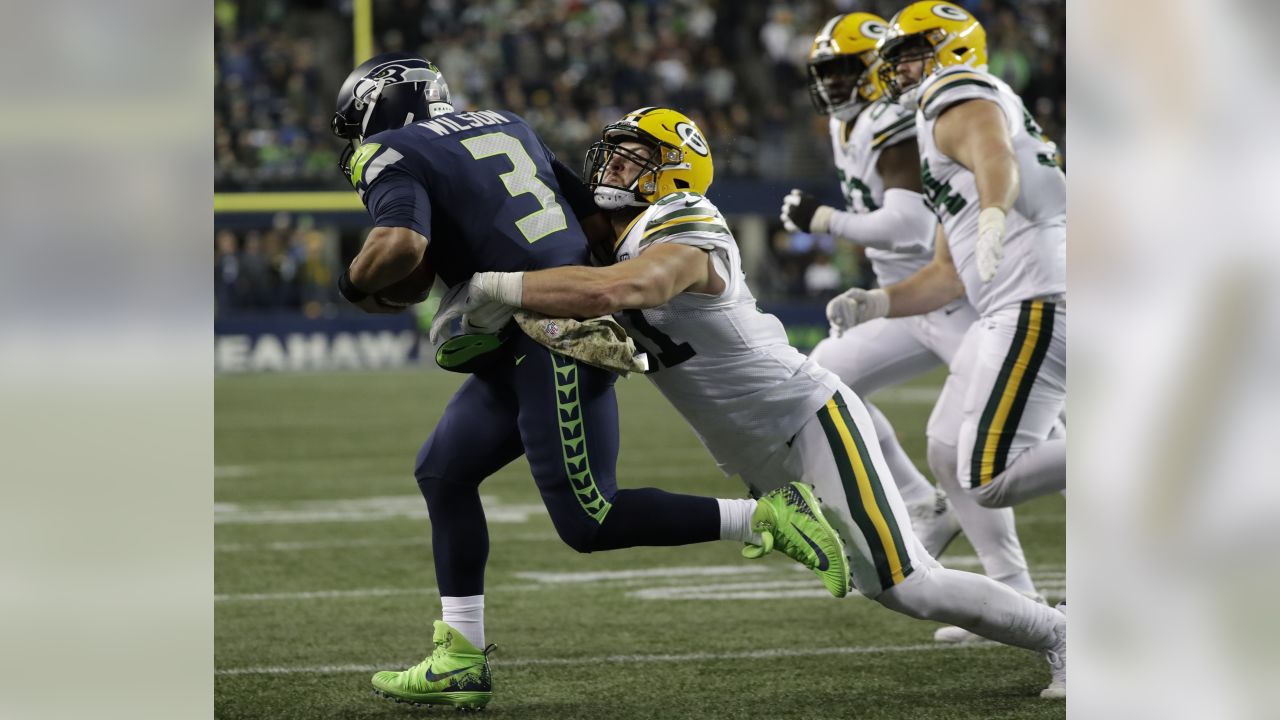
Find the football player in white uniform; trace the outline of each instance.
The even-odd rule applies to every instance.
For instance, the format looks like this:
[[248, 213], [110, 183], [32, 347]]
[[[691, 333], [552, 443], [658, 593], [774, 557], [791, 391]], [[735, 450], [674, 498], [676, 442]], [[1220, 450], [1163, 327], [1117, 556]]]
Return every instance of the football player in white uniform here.
[[1065, 697], [1066, 616], [982, 575], [943, 568], [919, 543], [878, 444], [871, 417], [858, 397], [834, 375], [791, 347], [781, 322], [759, 310], [743, 276], [738, 248], [722, 215], [703, 194], [711, 184], [713, 168], [708, 142], [690, 119], [672, 109], [643, 108], [608, 126], [588, 154], [586, 171], [598, 205], [608, 211], [617, 237], [613, 266], [567, 267], [521, 273], [479, 273], [470, 280], [467, 300], [457, 309], [481, 308], [495, 301], [560, 317], [588, 317], [620, 312], [634, 339], [649, 352], [652, 382], [684, 416], [725, 473], [738, 473], [755, 495], [797, 479], [812, 484], [824, 501], [822, 511], [843, 536], [854, 586], [864, 595], [908, 616], [952, 624], [996, 641], [1046, 653], [1053, 677], [1042, 697]]
[[907, 6], [894, 17], [878, 48], [884, 61], [880, 71], [888, 93], [915, 111], [924, 194], [939, 221], [933, 261], [910, 278], [881, 290], [847, 292], [831, 304], [833, 323], [846, 327], [880, 317], [897, 317], [929, 313], [965, 295], [981, 317], [967, 333], [955, 372], [966, 382], [956, 458], [959, 481], [985, 507], [1007, 507], [1065, 487], [1066, 438], [1051, 436], [1066, 400], [1065, 181], [1055, 149], [1008, 85], [986, 71], [985, 33], [978, 21], [958, 6], [936, 0], [926, 0]]
[[[788, 230], [827, 233], [864, 245], [881, 288], [904, 280], [930, 263], [936, 219], [922, 198], [914, 112], [884, 100], [876, 44], [886, 33], [885, 19], [859, 11], [830, 18], [814, 39], [809, 58], [810, 96], [817, 111], [828, 116], [832, 150], [848, 212], [825, 206], [809, 195], [794, 189], [783, 203], [782, 219]], [[987, 574], [1030, 596], [1037, 595], [1019, 542], [1012, 509], [986, 509], [959, 488], [955, 450], [962, 414], [963, 386], [951, 381], [940, 394], [928, 425], [931, 447], [951, 449], [929, 456], [931, 467], [954, 512], [935, 513], [933, 489], [903, 451], [888, 420], [870, 403], [865, 403], [874, 420], [882, 451], [909, 511], [914, 529], [932, 555], [938, 556], [961, 527], [972, 542]], [[843, 331], [839, 327], [810, 354], [817, 363], [831, 370], [861, 398], [956, 359], [962, 339], [978, 315], [962, 296], [929, 314], [893, 319], [879, 318]], [[973, 636], [944, 627], [935, 637], [942, 641], [971, 640]]]

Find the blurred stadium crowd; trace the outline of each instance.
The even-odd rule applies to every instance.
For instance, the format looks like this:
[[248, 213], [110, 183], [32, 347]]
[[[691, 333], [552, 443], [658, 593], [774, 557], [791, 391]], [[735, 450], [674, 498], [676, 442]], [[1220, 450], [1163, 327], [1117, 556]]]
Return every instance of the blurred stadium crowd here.
[[[805, 63], [812, 36], [831, 15], [852, 10], [873, 11], [890, 18], [905, 2], [835, 0], [807, 3], [738, 3], [725, 0], [500, 0], [484, 3], [455, 0], [374, 0], [375, 51], [415, 51], [435, 61], [447, 77], [457, 108], [507, 108], [526, 117], [559, 156], [575, 168], [601, 127], [630, 109], [645, 105], [671, 105], [696, 118], [714, 145], [717, 178], [834, 178], [825, 118], [814, 114], [807, 97]], [[350, 0], [216, 0], [215, 9], [215, 191], [347, 190], [336, 165], [341, 144], [328, 129], [336, 89], [353, 65]], [[219, 310], [273, 308], [332, 302], [330, 288], [310, 285], [335, 276], [336, 264], [322, 272], [300, 271], [315, 262], [340, 262], [334, 231], [315, 228], [311, 221], [285, 217], [263, 231], [220, 233], [215, 241], [219, 265]], [[990, 45], [990, 68], [1020, 93], [1051, 137], [1063, 146], [1065, 119], [1065, 5], [1059, 0], [958, 0], [985, 24]], [[776, 293], [820, 295], [861, 278], [849, 262], [832, 265], [821, 241], [802, 240], [797, 248], [775, 241], [772, 248], [790, 268]], [[249, 271], [265, 263], [268, 273]]]

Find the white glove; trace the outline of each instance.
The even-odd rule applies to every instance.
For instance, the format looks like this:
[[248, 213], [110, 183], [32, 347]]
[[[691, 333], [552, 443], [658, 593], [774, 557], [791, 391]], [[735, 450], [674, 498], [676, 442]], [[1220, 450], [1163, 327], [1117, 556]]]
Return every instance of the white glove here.
[[981, 210], [978, 220], [979, 228], [975, 251], [975, 258], [979, 276], [983, 283], [990, 282], [996, 275], [999, 263], [1003, 255], [1003, 239], [1005, 227], [1005, 212], [996, 206]]
[[496, 301], [490, 301], [463, 315], [462, 320], [462, 330], [464, 334], [496, 334], [509, 322], [518, 308]]
[[430, 328], [429, 339], [433, 345], [444, 339], [453, 321], [471, 315], [470, 320], [464, 322], [464, 333], [495, 331], [501, 328], [501, 324], [494, 326], [501, 318], [504, 307], [514, 311], [521, 301], [524, 273], [484, 272], [473, 275], [468, 282], [455, 285], [444, 297]]
[[852, 288], [831, 300], [826, 307], [826, 314], [832, 329], [838, 337], [856, 325], [887, 315], [889, 311], [889, 298], [883, 289], [866, 290], [859, 288]]

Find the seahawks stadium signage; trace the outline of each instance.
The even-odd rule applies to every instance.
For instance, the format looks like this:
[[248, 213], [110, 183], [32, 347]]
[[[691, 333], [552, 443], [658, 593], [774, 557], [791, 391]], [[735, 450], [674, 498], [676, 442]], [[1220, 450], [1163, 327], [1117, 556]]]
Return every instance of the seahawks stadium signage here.
[[220, 319], [215, 324], [215, 371], [221, 373], [385, 369], [403, 368], [417, 365], [421, 360], [433, 357], [432, 349], [411, 314], [387, 316], [359, 316], [317, 320], [288, 315]]

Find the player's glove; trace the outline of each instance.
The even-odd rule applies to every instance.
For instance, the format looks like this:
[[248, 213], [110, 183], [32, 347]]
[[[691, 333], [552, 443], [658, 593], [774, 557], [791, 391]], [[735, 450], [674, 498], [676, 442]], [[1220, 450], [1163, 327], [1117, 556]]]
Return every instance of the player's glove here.
[[852, 288], [831, 300], [826, 307], [826, 313], [833, 332], [838, 337], [856, 325], [887, 315], [889, 310], [889, 298], [883, 289], [866, 290], [859, 288]]
[[523, 273], [484, 272], [473, 275], [468, 282], [456, 285], [442, 299], [440, 307], [432, 323], [429, 335], [430, 343], [435, 344], [443, 340], [454, 320], [463, 319], [463, 330], [466, 334], [497, 332], [511, 317], [521, 300], [523, 283]]
[[997, 207], [989, 207], [982, 210], [978, 217], [979, 231], [975, 249], [975, 258], [979, 276], [983, 282], [990, 282], [996, 275], [999, 263], [1003, 255], [1003, 239], [1005, 227], [1005, 212]]
[[780, 216], [784, 226], [788, 231], [824, 234], [829, 231], [830, 221], [834, 208], [820, 204], [814, 196], [794, 188], [784, 199]]

